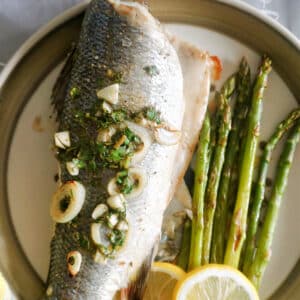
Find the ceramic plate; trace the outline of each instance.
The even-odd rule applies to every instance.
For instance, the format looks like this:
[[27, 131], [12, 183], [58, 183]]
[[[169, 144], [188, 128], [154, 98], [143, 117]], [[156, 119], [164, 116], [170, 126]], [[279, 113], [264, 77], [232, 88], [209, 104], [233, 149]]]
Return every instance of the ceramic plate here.
[[[49, 244], [52, 232], [52, 224], [49, 214], [49, 203], [56, 186], [54, 178], [58, 168], [51, 149], [51, 143], [56, 124], [51, 117], [50, 95], [53, 84], [60, 70], [65, 56], [78, 35], [84, 9], [86, 4], [82, 4], [58, 17], [32, 37], [16, 54], [2, 73], [0, 79], [0, 140], [0, 269], [5, 275], [16, 292], [23, 299], [37, 299], [42, 292], [43, 283], [46, 279], [49, 259]], [[299, 42], [280, 26], [266, 19], [255, 10], [237, 1], [203, 1], [191, 0], [185, 1], [150, 1], [151, 10], [167, 27], [173, 33], [220, 57], [223, 63], [224, 69], [220, 83], [236, 69], [242, 56], [246, 56], [254, 72], [259, 61], [260, 54], [267, 53], [273, 58], [275, 70], [270, 77], [270, 83], [266, 94], [263, 117], [262, 140], [267, 138], [276, 124], [293, 108], [299, 105], [296, 100], [300, 93], [300, 86], [298, 82], [300, 75]], [[300, 254], [299, 216], [300, 204], [298, 200], [300, 176], [300, 147], [298, 147], [281, 210], [274, 240], [272, 258], [265, 275], [260, 294], [263, 299], [300, 299], [299, 287], [300, 269], [298, 261]], [[271, 176], [275, 165], [272, 161], [271, 168]], [[275, 153], [276, 158], [280, 151], [280, 146]]]

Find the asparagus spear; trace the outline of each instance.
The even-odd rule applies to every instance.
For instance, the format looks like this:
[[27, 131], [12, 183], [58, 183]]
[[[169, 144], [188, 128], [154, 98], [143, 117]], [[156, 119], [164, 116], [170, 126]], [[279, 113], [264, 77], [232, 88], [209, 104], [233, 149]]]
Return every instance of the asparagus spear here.
[[203, 240], [203, 220], [204, 202], [204, 198], [207, 180], [207, 176], [209, 163], [209, 145], [210, 141], [211, 127], [209, 114], [207, 111], [200, 134], [198, 148], [196, 156], [197, 158], [196, 162], [195, 177], [193, 199], [192, 209], [193, 211], [192, 229], [191, 238], [191, 250], [189, 260], [189, 270], [201, 265], [202, 250]]
[[182, 240], [181, 244], [181, 248], [179, 254], [177, 258], [177, 265], [186, 271], [188, 266], [189, 260], [190, 251], [191, 231], [191, 220], [188, 218], [187, 218], [184, 224]]
[[224, 253], [225, 236], [227, 224], [228, 206], [228, 198], [231, 176], [234, 164], [239, 151], [240, 141], [239, 137], [241, 125], [242, 125], [247, 111], [247, 106], [246, 102], [249, 96], [251, 83], [250, 72], [250, 68], [245, 58], [243, 58], [240, 64], [237, 80], [238, 80], [237, 91], [238, 94], [234, 111], [232, 127], [229, 137], [223, 169], [218, 194], [217, 205], [215, 214], [212, 245], [211, 254], [211, 263], [223, 263]]
[[279, 124], [274, 132], [265, 146], [261, 159], [258, 175], [258, 179], [255, 190], [252, 205], [248, 219], [248, 223], [247, 234], [245, 245], [245, 256], [243, 264], [243, 270], [245, 274], [251, 265], [255, 250], [255, 237], [257, 230], [258, 222], [263, 201], [265, 193], [265, 187], [267, 175], [268, 168], [271, 158], [272, 152], [275, 147], [284, 134], [286, 132], [294, 125], [296, 120], [300, 118], [300, 108], [293, 111], [288, 115], [286, 119]]
[[289, 173], [297, 144], [300, 138], [300, 120], [298, 120], [286, 142], [277, 166], [277, 171], [271, 195], [269, 200], [265, 219], [260, 236], [257, 249], [254, 260], [247, 273], [248, 278], [252, 281], [257, 288], [259, 288], [260, 282], [268, 262], [269, 262], [271, 255], [271, 246], [273, 238], [273, 235], [276, 223], [283, 194], [286, 187]]
[[246, 236], [246, 227], [248, 210], [255, 158], [260, 128], [260, 123], [262, 111], [263, 97], [264, 91], [267, 84], [268, 76], [271, 70], [271, 59], [264, 57], [257, 76], [253, 92], [251, 104], [251, 109], [249, 113], [248, 127], [246, 139], [240, 172], [240, 176], [237, 195], [235, 208], [233, 213], [227, 245], [226, 249], [224, 263], [238, 268], [241, 250]]
[[219, 108], [217, 114], [217, 120], [218, 124], [216, 141], [216, 145], [213, 153], [209, 174], [209, 179], [205, 196], [205, 205], [204, 224], [203, 239], [202, 260], [202, 264], [206, 264], [209, 263], [211, 244], [214, 216], [217, 199], [217, 193], [224, 161], [226, 145], [231, 125], [231, 112], [229, 104], [229, 100], [235, 89], [236, 83], [236, 75], [232, 75], [225, 83], [218, 96], [219, 104]]

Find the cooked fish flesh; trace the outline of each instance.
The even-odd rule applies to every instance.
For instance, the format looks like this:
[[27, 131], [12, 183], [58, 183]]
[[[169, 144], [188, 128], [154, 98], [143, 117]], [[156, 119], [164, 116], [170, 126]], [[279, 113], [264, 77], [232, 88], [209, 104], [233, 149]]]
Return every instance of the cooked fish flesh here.
[[104, 300], [120, 296], [124, 299], [141, 299], [148, 270], [155, 254], [160, 235], [163, 213], [168, 203], [174, 162], [179, 146], [184, 109], [182, 70], [174, 48], [158, 23], [142, 5], [135, 3], [101, 0], [93, 0], [87, 9], [78, 43], [68, 60], [54, 88], [53, 103], [56, 110], [59, 127], [54, 139], [60, 168], [60, 184], [51, 202], [51, 215], [55, 222], [55, 228], [51, 246], [51, 258], [45, 299], [67, 299]]
[[187, 170], [190, 163], [198, 141], [199, 134], [204, 118], [208, 103], [211, 84], [215, 80], [218, 64], [214, 62], [217, 58], [213, 59], [207, 51], [202, 51], [196, 47], [176, 37], [169, 37], [172, 43], [177, 52], [181, 64], [184, 81], [184, 92], [185, 110], [181, 135], [181, 140], [177, 155], [172, 178], [172, 185], [170, 193], [170, 200], [182, 183], [183, 177]]

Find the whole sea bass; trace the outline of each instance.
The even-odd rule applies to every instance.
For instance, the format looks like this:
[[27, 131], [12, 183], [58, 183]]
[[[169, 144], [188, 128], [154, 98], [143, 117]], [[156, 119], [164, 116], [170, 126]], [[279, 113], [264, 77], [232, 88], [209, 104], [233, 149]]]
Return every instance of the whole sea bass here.
[[120, 296], [124, 299], [141, 299], [147, 274], [154, 256], [160, 235], [163, 213], [169, 201], [172, 172], [180, 137], [184, 111], [182, 71], [176, 52], [157, 22], [143, 6], [138, 3], [101, 0], [93, 0], [87, 9], [78, 43], [68, 60], [54, 88], [53, 99], [59, 125], [55, 138], [55, 142], [60, 169], [60, 185], [52, 200], [51, 215], [56, 223], [54, 235], [51, 244], [51, 258], [45, 299], [75, 299], [96, 300], [113, 299]]

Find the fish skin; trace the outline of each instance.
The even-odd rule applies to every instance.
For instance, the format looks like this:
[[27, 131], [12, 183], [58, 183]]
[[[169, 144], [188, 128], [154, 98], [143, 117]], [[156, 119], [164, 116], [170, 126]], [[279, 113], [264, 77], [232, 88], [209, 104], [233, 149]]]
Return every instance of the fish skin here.
[[[72, 143], [77, 141], [76, 133], [82, 129], [74, 120], [74, 109], [88, 113], [95, 102], [99, 100], [96, 95], [99, 79], [104, 79], [106, 87], [111, 83], [106, 75], [108, 69], [122, 73], [124, 82], [120, 84], [119, 106], [133, 112], [152, 106], [160, 112], [162, 119], [176, 128], [181, 128], [184, 108], [182, 92], [183, 82], [180, 64], [175, 51], [157, 22], [142, 5], [134, 3], [126, 3], [101, 0], [93, 0], [89, 6], [83, 22], [81, 34], [75, 51], [70, 57], [54, 89], [53, 103], [56, 109], [59, 126], [59, 131], [70, 130]], [[90, 236], [91, 215], [94, 208], [100, 203], [105, 202], [108, 196], [106, 189], [108, 181], [115, 175], [116, 171], [101, 169], [96, 172], [82, 170], [76, 179], [86, 187], [86, 198], [80, 213], [73, 222], [74, 226], [67, 224], [56, 224], [51, 246], [51, 255], [47, 286], [51, 292], [44, 299], [59, 300], [80, 299], [91, 300], [104, 300], [113, 299], [118, 291], [126, 290], [128, 299], [141, 299], [145, 278], [153, 258], [160, 234], [163, 213], [167, 205], [173, 167], [178, 145], [164, 146], [153, 142], [144, 160], [136, 166], [144, 169], [148, 175], [146, 187], [141, 195], [127, 202], [127, 218], [130, 227], [126, 243], [113, 259], [108, 259], [106, 264], [95, 263], [91, 252], [81, 248], [75, 238], [76, 232], [81, 232], [86, 236]], [[68, 275], [66, 256], [71, 251], [79, 251], [82, 255], [82, 264], [79, 272], [74, 278]], [[64, 164], [60, 164], [61, 174], [61, 183], [74, 179], [67, 172]], [[160, 72], [154, 76], [149, 76], [143, 67], [155, 65]], [[80, 90], [80, 96], [74, 100], [69, 94], [73, 86]], [[92, 126], [86, 129], [90, 138], [96, 138], [97, 129]]]

